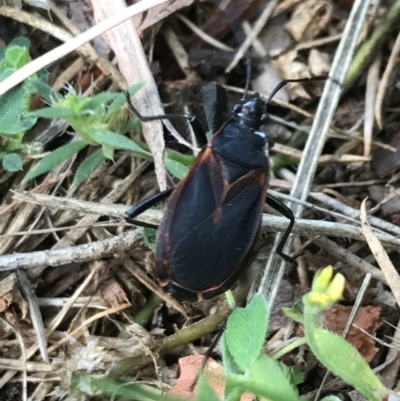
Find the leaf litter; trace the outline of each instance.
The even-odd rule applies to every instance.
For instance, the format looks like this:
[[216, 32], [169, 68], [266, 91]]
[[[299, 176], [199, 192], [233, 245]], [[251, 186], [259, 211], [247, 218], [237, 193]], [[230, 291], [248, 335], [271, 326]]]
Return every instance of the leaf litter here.
[[[168, 387], [167, 372], [174, 371], [178, 377], [178, 360], [181, 365], [181, 380], [190, 381], [193, 375], [182, 358], [194, 358], [196, 368], [211, 340], [212, 334], [227, 316], [221, 312], [206, 331], [200, 331], [187, 338], [186, 333], [199, 322], [209, 322], [215, 309], [226, 311], [223, 297], [193, 306], [188, 312], [189, 318], [166, 306], [126, 268], [125, 258], [158, 283], [150, 262], [151, 254], [143, 241], [137, 241], [132, 249], [115, 258], [93, 262], [75, 263], [67, 256], [63, 265], [28, 269], [27, 274], [39, 303], [43, 321], [47, 334], [47, 344], [64, 344], [49, 348], [53, 372], [38, 368], [27, 373], [41, 380], [25, 389], [9, 380], [22, 374], [23, 369], [10, 370], [4, 365], [0, 386], [13, 399], [21, 399], [21, 393], [64, 394], [69, 391], [71, 374], [77, 370], [116, 377], [126, 376], [164, 388]], [[309, 197], [321, 210], [306, 209], [305, 217], [317, 224], [319, 220], [349, 224], [345, 218], [329, 215], [330, 211], [340, 210], [343, 205], [358, 213], [364, 199], [369, 196], [367, 210], [372, 208], [374, 218], [397, 225], [399, 220], [398, 171], [398, 69], [395, 64], [387, 73], [383, 98], [375, 99], [366, 87], [377, 88], [383, 72], [368, 74], [373, 64], [356, 63], [362, 50], [361, 46], [353, 64], [353, 82], [342, 95], [323, 154], [330, 162], [320, 163], [313, 184], [330, 199]], [[231, 0], [222, 13], [213, 3], [183, 1], [158, 6], [134, 19], [144, 50], [141, 61], [154, 80], [153, 92], [158, 88], [169, 113], [184, 113], [184, 104], [206, 125], [197, 89], [214, 80], [228, 87], [244, 88], [245, 68], [242, 62], [228, 75], [224, 73], [234, 54], [208, 45], [179, 20], [178, 12], [208, 35], [236, 50], [246, 40], [236, 27], [247, 21], [249, 33], [267, 3], [261, 0], [245, 2]], [[353, 2], [313, 1], [280, 1], [251, 46], [253, 89], [265, 96], [280, 80], [328, 74], [339, 41]], [[86, 215], [59, 205], [56, 198], [52, 207], [42, 207], [20, 202], [1, 216], [0, 248], [3, 255], [23, 252], [35, 259], [35, 251], [69, 248], [72, 257], [75, 246], [119, 235], [125, 227], [101, 226], [105, 219]], [[129, 205], [155, 193], [159, 187], [171, 185], [177, 181], [167, 173], [149, 166], [141, 167], [142, 161], [122, 150], [115, 153], [114, 162], [103, 162], [100, 174], [74, 188], [69, 176], [93, 150], [84, 148], [71, 162], [66, 162], [26, 187], [29, 191], [38, 191], [69, 199]], [[292, 174], [299, 161], [286, 149], [293, 148], [293, 154], [303, 149], [315, 115], [323, 82], [289, 85], [277, 97], [282, 103], [272, 102], [270, 109], [271, 121], [265, 128], [272, 131], [276, 121], [284, 121], [282, 135], [271, 133], [275, 142], [285, 144], [286, 152], [277, 146], [270, 154], [274, 179], [270, 188], [285, 193], [292, 184]], [[115, 31], [116, 39], [96, 49], [102, 52], [91, 63], [74, 52], [55, 62], [49, 67], [51, 84], [61, 77], [88, 95], [104, 90], [124, 90], [124, 80], [130, 85], [134, 83], [126, 71], [138, 62], [134, 53], [126, 60], [121, 59], [128, 35]], [[298, 276], [312, 276], [317, 268], [331, 264], [347, 276], [348, 284], [344, 302], [352, 305], [364, 275], [346, 258], [350, 253], [385, 271], [378, 258], [382, 251], [373, 236], [369, 249], [365, 242], [325, 233], [344, 252], [331, 254], [320, 246], [312, 231], [303, 233], [297, 246], [299, 271], [290, 271], [284, 284], [295, 292], [299, 284]], [[398, 296], [381, 282], [372, 280], [369, 296], [359, 310], [360, 321], [355, 324], [369, 332], [370, 338], [354, 326], [350, 329], [349, 340], [358, 343], [364, 357], [378, 365], [385, 363], [385, 357], [372, 337], [381, 335], [381, 319], [397, 325], [399, 316], [394, 301]], [[13, 271], [3, 273], [0, 284], [0, 314], [22, 335], [28, 358], [41, 360], [36, 347], [37, 339], [26, 299], [21, 293]], [[364, 46], [370, 45], [366, 59], [394, 57], [396, 34], [391, 28], [399, 18], [395, 1], [391, 12], [392, 20], [385, 19], [389, 12], [386, 4], [378, 2], [369, 9], [375, 16], [373, 22], [367, 20], [361, 41]], [[6, 44], [19, 35], [27, 35], [32, 42], [31, 55], [36, 58], [59, 45], [50, 34], [9, 19], [3, 23], [9, 28], [0, 32], [0, 38]], [[56, 5], [64, 10], [66, 21], [83, 29], [94, 25], [94, 13], [99, 12], [103, 2], [60, 2]], [[72, 137], [60, 126], [53, 128], [44, 121], [28, 133], [29, 140], [46, 133], [48, 151], [69, 143]], [[243, 301], [257, 274], [254, 269], [264, 268], [272, 238], [268, 237], [260, 246], [254, 265], [235, 290], [237, 299]], [[2, 344], [0, 356], [16, 362], [21, 356], [21, 347], [8, 327], [1, 325]], [[3, 210], [14, 201], [11, 189], [19, 188], [23, 175], [18, 172], [4, 174], [0, 181]], [[185, 140], [178, 141], [164, 131], [165, 147], [193, 155], [188, 127], [177, 123], [176, 130]], [[293, 334], [293, 324], [274, 314], [270, 326], [277, 341]], [[340, 333], [349, 313], [349, 306], [337, 306], [326, 318], [331, 328]], [[164, 140], [161, 128], [153, 151], [162, 170]], [[398, 246], [385, 250], [384, 263], [398, 260]], [[42, 18], [72, 33], [71, 27], [42, 13]], [[242, 96], [228, 89], [228, 110]], [[35, 235], [8, 236], [19, 231], [48, 230]], [[369, 118], [371, 139], [364, 138], [363, 121]], [[144, 95], [148, 103], [160, 102], [157, 92]], [[22, 7], [29, 14], [34, 15], [42, 4]], [[316, 377], [322, 370], [316, 364], [307, 376]], [[300, 388], [306, 394], [313, 384], [307, 380]], [[374, 113], [375, 102], [379, 102], [380, 117], [370, 118]], [[391, 269], [394, 278], [388, 284], [397, 284], [396, 264]], [[365, 213], [373, 231], [378, 231], [373, 219]], [[140, 129], [133, 129], [131, 137], [141, 139]], [[138, 318], [143, 327], [137, 330], [130, 329]], [[373, 40], [379, 27], [383, 33], [379, 42]], [[9, 16], [15, 5], [9, 4], [3, 15]], [[24, 165], [25, 173], [34, 165], [28, 160]], [[79, 287], [94, 269], [92, 280]], [[276, 302], [288, 305], [283, 293]], [[143, 114], [151, 115], [155, 111], [145, 108]], [[371, 155], [364, 150], [370, 140]], [[302, 111], [284, 107], [290, 103]], [[73, 227], [62, 231], [53, 230], [65, 226]], [[175, 42], [168, 40], [168, 33], [174, 35]], [[181, 52], [170, 43], [179, 43]], [[50, 325], [58, 315], [57, 325]], [[119, 66], [108, 66], [114, 60]], [[134, 104], [143, 102], [133, 97]], [[168, 345], [174, 339], [174, 348]]]

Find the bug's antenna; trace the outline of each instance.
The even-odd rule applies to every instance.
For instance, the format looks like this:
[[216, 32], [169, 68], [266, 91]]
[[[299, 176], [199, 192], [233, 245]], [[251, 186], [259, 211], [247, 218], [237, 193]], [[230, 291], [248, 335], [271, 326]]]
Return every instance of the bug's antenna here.
[[317, 76], [317, 77], [294, 79], [282, 80], [273, 90], [267, 99], [265, 103], [267, 105], [280, 89], [281, 89], [289, 83], [293, 83], [297, 82], [298, 83], [302, 83], [316, 81], [321, 81], [326, 80], [330, 77], [328, 76]]
[[252, 66], [251, 61], [251, 57], [249, 49], [247, 49], [245, 53], [245, 57], [246, 57], [245, 61], [246, 71], [246, 80], [243, 98], [246, 99], [248, 94], [250, 84], [251, 74], [251, 68]]

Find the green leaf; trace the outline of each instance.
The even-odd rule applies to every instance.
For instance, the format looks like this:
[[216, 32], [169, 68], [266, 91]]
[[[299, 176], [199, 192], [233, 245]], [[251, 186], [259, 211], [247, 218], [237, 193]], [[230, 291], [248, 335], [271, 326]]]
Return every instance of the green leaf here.
[[310, 334], [310, 328], [307, 323], [306, 328], [306, 337], [311, 348], [318, 359], [330, 370], [335, 374], [351, 385], [362, 394], [371, 400], [378, 401], [382, 399], [389, 391], [383, 385], [364, 359], [359, 353], [356, 348], [340, 336], [324, 329], [315, 327], [311, 329], [313, 334]]
[[180, 179], [183, 179], [187, 174], [189, 170], [195, 159], [194, 155], [187, 155], [171, 150], [167, 149], [165, 160], [165, 165], [168, 170], [175, 176]]
[[2, 162], [3, 164], [3, 168], [8, 171], [11, 172], [22, 170], [23, 163], [20, 155], [15, 153], [12, 153], [5, 156]]
[[13, 47], [8, 47], [5, 54], [5, 60], [8, 65], [17, 69], [19, 69], [31, 61], [31, 60], [28, 48], [16, 46], [11, 46]]
[[51, 105], [56, 103], [63, 98], [62, 97], [57, 91], [56, 91], [48, 85], [45, 83], [39, 80], [34, 80], [33, 84], [36, 89], [46, 101], [47, 103]]
[[0, 70], [6, 68], [4, 67], [5, 53], [6, 49], [4, 48], [0, 48]]
[[196, 400], [199, 401], [221, 401], [213, 389], [202, 376], [199, 377], [198, 388], [198, 395]]
[[123, 93], [118, 93], [114, 95], [116, 96], [115, 97], [107, 109], [107, 113], [106, 114], [108, 118], [113, 112], [122, 107], [126, 102], [126, 99]]
[[180, 163], [189, 167], [194, 163], [195, 157], [196, 156], [192, 155], [183, 154], [179, 152], [168, 149], [167, 150], [167, 157], [172, 160], [174, 160]]
[[244, 371], [248, 370], [255, 362], [259, 356], [266, 337], [268, 318], [268, 314], [266, 302], [263, 296], [256, 294], [250, 302], [245, 308], [238, 308], [233, 311], [228, 320], [227, 325], [227, 329], [225, 333], [226, 337], [226, 342], [230, 353], [239, 367]]
[[[20, 142], [26, 130], [30, 129], [36, 122], [38, 118], [27, 115], [31, 96], [34, 91], [32, 84], [37, 78], [36, 73], [19, 85], [0, 97], [0, 113], [1, 117], [0, 124], [0, 134], [7, 135], [18, 135], [18, 138], [14, 138], [16, 142]], [[30, 62], [31, 58], [29, 52], [30, 41], [26, 38], [18, 37], [9, 45], [1, 55], [0, 72], [0, 82], [7, 78], [18, 69]]]
[[29, 112], [29, 116], [39, 117], [51, 119], [65, 119], [75, 117], [75, 115], [74, 111], [67, 107], [63, 107], [53, 106], [52, 107], [48, 107]]
[[166, 156], [165, 162], [165, 166], [168, 171], [172, 174], [179, 179], [183, 179], [187, 174], [190, 168], [181, 163], [175, 160], [170, 159]]
[[112, 92], [104, 92], [96, 95], [90, 98], [89, 99], [85, 104], [85, 110], [95, 110], [109, 102], [115, 100], [115, 99], [118, 95], [118, 93]]
[[102, 145], [102, 151], [105, 158], [110, 160], [114, 160], [114, 153], [115, 149], [113, 147], [106, 145]]
[[245, 372], [239, 368], [230, 352], [226, 342], [226, 331], [222, 336], [220, 345], [221, 347], [221, 351], [224, 368], [225, 371], [228, 377], [232, 374], [242, 374]]
[[146, 82], [144, 81], [140, 81], [130, 86], [127, 90], [130, 96], [132, 96], [137, 92], [144, 86]]
[[296, 386], [304, 382], [305, 374], [296, 366], [290, 366], [282, 365], [287, 369], [287, 373], [289, 377], [289, 379], [292, 384], [292, 385]]
[[19, 36], [15, 38], [9, 43], [8, 47], [16, 46], [20, 47], [24, 47], [27, 49], [29, 49], [31, 44], [30, 40], [27, 37], [23, 36]]
[[290, 308], [286, 307], [285, 306], [282, 310], [286, 316], [287, 316], [296, 322], [299, 323], [303, 324], [304, 322], [304, 317], [300, 310], [298, 308], [294, 307]]
[[[13, 74], [16, 70], [15, 68], [6, 68], [1, 71], [0, 72], [0, 82], [4, 81], [6, 79]], [[3, 94], [2, 96], [4, 96]]]
[[49, 75], [50, 75], [49, 71], [43, 68], [39, 70], [36, 75], [37, 75], [37, 80], [42, 81], [40, 82], [47, 83], [48, 81]]
[[26, 182], [50, 170], [80, 151], [88, 144], [83, 141], [78, 141], [76, 142], [72, 142], [60, 147], [49, 154], [42, 159], [40, 161], [34, 170], [30, 171], [24, 178], [23, 181]]
[[19, 134], [31, 128], [37, 122], [37, 117], [27, 115], [27, 106], [30, 95], [28, 88], [25, 84], [21, 84], [0, 97], [0, 133], [8, 134], [10, 135]]
[[333, 270], [332, 266], [328, 266], [317, 274], [312, 284], [312, 291], [302, 297], [303, 303], [305, 336], [308, 344], [315, 355], [328, 369], [345, 381], [353, 386], [359, 392], [371, 400], [376, 401], [386, 398], [390, 391], [384, 386], [365, 360], [354, 346], [338, 335], [322, 328], [322, 324], [320, 320], [321, 311], [341, 297], [345, 284], [344, 276], [339, 273], [333, 277]]
[[130, 139], [122, 135], [109, 131], [102, 130], [96, 129], [89, 129], [87, 133], [93, 140], [102, 145], [106, 145], [117, 149], [121, 149], [134, 151], [138, 153], [146, 154], [140, 146]]
[[288, 369], [285, 365], [269, 357], [265, 354], [261, 354], [252, 367], [250, 373], [245, 380], [248, 378], [245, 385], [247, 389], [258, 396], [267, 398], [276, 401], [285, 401], [289, 400], [294, 401], [303, 399], [299, 396], [298, 389], [289, 381]]
[[133, 117], [130, 117], [126, 124], [123, 126], [121, 130], [121, 134], [125, 134], [133, 130], [133, 129], [137, 128], [141, 126], [141, 122], [135, 116], [131, 116]]
[[156, 248], [156, 240], [157, 230], [152, 228], [145, 227], [143, 230], [143, 236], [145, 243], [151, 250], [155, 252]]
[[101, 148], [88, 157], [81, 164], [77, 170], [74, 177], [73, 184], [77, 185], [81, 183], [87, 179], [106, 159]]

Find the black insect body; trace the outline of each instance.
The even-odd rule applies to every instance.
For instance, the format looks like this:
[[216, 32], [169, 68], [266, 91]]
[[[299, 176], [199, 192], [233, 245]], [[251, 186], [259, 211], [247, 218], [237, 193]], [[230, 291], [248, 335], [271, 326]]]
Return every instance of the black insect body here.
[[[294, 224], [294, 217], [290, 209], [271, 196], [266, 196], [269, 170], [269, 146], [267, 132], [260, 129], [267, 119], [266, 108], [269, 101], [278, 90], [292, 81], [281, 81], [265, 104], [257, 94], [243, 99], [235, 106], [232, 116], [214, 135], [202, 149], [186, 177], [173, 189], [169, 189], [143, 201], [126, 212], [126, 219], [131, 220], [148, 208], [169, 196], [166, 211], [158, 231], [155, 256], [158, 266], [160, 282], [164, 289], [179, 300], [193, 301], [211, 298], [222, 293], [231, 287], [237, 280], [248, 263], [251, 250], [259, 231], [263, 207], [265, 201], [288, 218], [290, 222], [277, 251], [286, 260], [293, 261], [290, 257], [281, 252]], [[167, 118], [176, 118], [179, 116], [161, 116], [147, 117], [141, 116], [131, 103], [127, 95], [129, 108], [140, 120], [145, 121]], [[178, 117], [188, 119], [198, 132], [198, 125], [193, 124], [194, 117], [187, 115]]]
[[180, 182], [170, 197], [164, 218], [159, 229], [155, 256], [159, 264], [160, 279], [166, 290], [179, 299], [194, 300], [213, 297], [227, 290], [238, 278], [245, 265], [246, 258], [258, 233], [268, 182], [268, 142], [266, 133], [258, 130], [265, 121], [264, 106], [257, 95], [238, 104], [232, 118], [217, 132], [200, 153], [186, 178]]

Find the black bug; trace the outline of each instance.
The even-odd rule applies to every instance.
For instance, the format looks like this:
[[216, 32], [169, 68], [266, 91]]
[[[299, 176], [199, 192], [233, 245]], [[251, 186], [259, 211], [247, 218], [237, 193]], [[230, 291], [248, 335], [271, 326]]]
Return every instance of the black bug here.
[[[287, 261], [294, 261], [281, 251], [294, 225], [294, 216], [290, 209], [275, 198], [267, 194], [269, 167], [269, 148], [268, 133], [260, 129], [267, 119], [266, 109], [268, 104], [277, 91], [290, 82], [302, 82], [327, 79], [323, 76], [309, 79], [285, 80], [278, 84], [265, 103], [257, 93], [249, 97], [245, 95], [233, 109], [232, 115], [203, 147], [186, 177], [175, 187], [159, 193], [141, 202], [127, 211], [125, 215], [126, 219], [131, 220], [148, 208], [169, 197], [167, 208], [158, 231], [155, 256], [158, 266], [160, 283], [165, 290], [179, 300], [193, 301], [211, 298], [224, 292], [235, 283], [248, 263], [251, 250], [259, 231], [264, 201], [289, 219], [289, 223], [277, 250], [278, 254]], [[190, 122], [198, 138], [204, 138], [205, 134], [195, 117], [190, 115], [142, 116], [131, 103], [127, 93], [128, 108], [142, 121], [148, 121], [160, 119], [185, 118]]]

